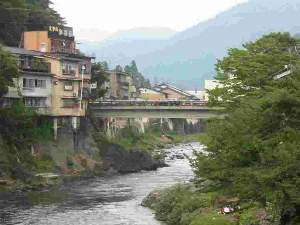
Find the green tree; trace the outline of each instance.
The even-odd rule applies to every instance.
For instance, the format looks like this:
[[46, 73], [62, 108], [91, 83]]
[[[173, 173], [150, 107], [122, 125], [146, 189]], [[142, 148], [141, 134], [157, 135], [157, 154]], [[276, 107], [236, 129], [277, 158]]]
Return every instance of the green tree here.
[[151, 85], [149, 80], [144, 78], [144, 77], [139, 71], [135, 61], [133, 60], [130, 65], [126, 65], [124, 69], [124, 71], [130, 75], [132, 76], [134, 86], [138, 88], [151, 88]]
[[16, 59], [10, 54], [2, 49], [1, 45], [0, 48], [0, 100], [2, 96], [8, 92], [8, 87], [10, 86], [14, 86], [14, 84], [13, 79], [18, 77], [18, 68]]
[[11, 46], [18, 46], [20, 41], [22, 32], [27, 30], [46, 29], [50, 25], [59, 25], [64, 24], [64, 21], [58, 13], [50, 7], [52, 3], [47, 0], [1, 0], [0, 5], [0, 43]]
[[279, 83], [274, 81], [273, 77], [285, 68], [285, 66], [292, 66], [297, 67], [299, 62], [299, 58], [295, 51], [291, 51], [296, 47], [296, 40], [287, 33], [272, 33], [256, 41], [245, 44], [243, 49], [229, 49], [228, 56], [223, 59], [218, 61], [216, 68], [217, 74], [216, 79], [220, 82], [223, 87], [210, 91], [210, 104], [221, 104], [229, 108], [237, 105], [242, 97], [251, 95], [257, 91], [277, 83]]
[[[25, 108], [21, 98], [15, 101], [9, 108], [0, 108], [0, 162], [0, 177], [3, 170], [7, 176], [13, 176], [13, 171], [17, 168], [26, 167], [27, 169], [31, 169], [35, 166], [31, 152], [31, 145], [37, 141], [35, 140], [47, 139], [52, 137], [52, 130], [51, 126], [46, 118], [37, 115], [33, 109]], [[2, 101], [4, 96], [7, 92], [9, 87], [14, 87], [14, 79], [17, 79], [19, 75], [18, 66], [16, 58], [9, 53], [3, 50], [0, 45], [0, 104]]]
[[121, 65], [117, 65], [115, 69], [117, 72], [123, 72], [123, 69]]
[[[288, 33], [273, 33], [263, 37], [255, 42], [246, 44], [243, 49], [230, 49], [227, 57], [217, 63], [218, 79], [223, 86], [211, 92], [210, 100], [212, 105], [221, 105], [226, 108], [227, 115], [224, 120], [216, 119], [209, 122], [208, 127], [208, 139], [206, 143], [208, 155], [198, 154], [196, 159], [193, 163], [197, 175], [211, 180], [218, 184], [226, 192], [239, 196], [243, 199], [258, 201], [265, 206], [269, 203], [274, 206], [274, 215], [278, 215], [281, 219], [280, 224], [299, 224], [300, 196], [300, 82], [299, 55], [294, 51], [297, 40], [293, 39]], [[281, 72], [286, 65], [292, 68], [292, 74], [279, 80], [274, 80], [274, 76]], [[273, 224], [278, 224], [274, 219]]]

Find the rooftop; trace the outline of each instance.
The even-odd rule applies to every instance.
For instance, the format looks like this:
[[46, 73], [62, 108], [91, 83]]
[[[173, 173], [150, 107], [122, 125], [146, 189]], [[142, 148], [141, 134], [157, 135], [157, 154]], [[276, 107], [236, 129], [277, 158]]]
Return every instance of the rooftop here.
[[22, 48], [12, 47], [8, 47], [4, 46], [3, 48], [4, 50], [9, 52], [13, 54], [21, 55], [36, 56], [43, 56], [44, 54], [40, 52], [36, 51], [27, 50]]
[[161, 90], [169, 88], [170, 89], [176, 92], [186, 96], [188, 97], [192, 97], [194, 96], [189, 93], [187, 93], [187, 92], [172, 85], [163, 83], [158, 85], [154, 88], [157, 90], [161, 91]]

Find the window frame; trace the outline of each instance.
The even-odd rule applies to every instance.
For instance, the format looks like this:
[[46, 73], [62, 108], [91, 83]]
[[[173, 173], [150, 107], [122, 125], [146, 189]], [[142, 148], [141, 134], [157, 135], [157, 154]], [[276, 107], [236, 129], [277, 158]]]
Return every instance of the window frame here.
[[[72, 81], [64, 81], [63, 83], [64, 87], [64, 91], [73, 91], [74, 89], [74, 82]], [[71, 89], [65, 88], [67, 87], [73, 87]], [[68, 85], [65, 83], [68, 83], [72, 85]]]

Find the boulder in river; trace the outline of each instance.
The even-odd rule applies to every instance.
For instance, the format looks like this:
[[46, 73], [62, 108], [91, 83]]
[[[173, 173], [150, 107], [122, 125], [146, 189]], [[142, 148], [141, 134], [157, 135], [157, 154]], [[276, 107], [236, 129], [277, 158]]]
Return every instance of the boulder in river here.
[[155, 170], [166, 165], [163, 160], [157, 160], [152, 157], [149, 153], [136, 150], [128, 151], [124, 149], [118, 145], [110, 145], [106, 147], [103, 159], [104, 163], [104, 169], [108, 171], [112, 169], [120, 173], [127, 173], [138, 172], [142, 170]]

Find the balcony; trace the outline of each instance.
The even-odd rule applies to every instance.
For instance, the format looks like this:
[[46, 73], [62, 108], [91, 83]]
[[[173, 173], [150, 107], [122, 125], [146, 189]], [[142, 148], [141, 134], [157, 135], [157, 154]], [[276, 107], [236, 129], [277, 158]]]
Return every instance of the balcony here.
[[128, 90], [127, 91], [129, 90], [129, 86], [127, 85], [122, 85], [120, 88], [124, 90]]
[[123, 86], [129, 87], [129, 82], [127, 81], [119, 81], [119, 83], [122, 87]]
[[75, 54], [76, 51], [75, 46], [74, 38], [62, 37], [58, 37], [54, 38], [51, 38], [51, 53], [60, 53], [71, 54]]
[[76, 76], [76, 70], [72, 70], [64, 69], [62, 71], [63, 75], [70, 76]]
[[87, 69], [82, 70], [82, 65], [80, 65], [79, 68], [79, 73], [82, 74], [83, 73], [85, 75], [91, 75], [91, 66], [89, 66], [85, 65], [85, 68]]
[[20, 69], [23, 71], [31, 72], [44, 73], [51, 73], [51, 64], [46, 62], [41, 59], [37, 58], [24, 58], [20, 60]]
[[[82, 93], [82, 99], [84, 100], [88, 100], [90, 97], [90, 89], [89, 88], [85, 88], [84, 86]], [[81, 89], [79, 89], [78, 93], [78, 97], [80, 100], [81, 96]]]

